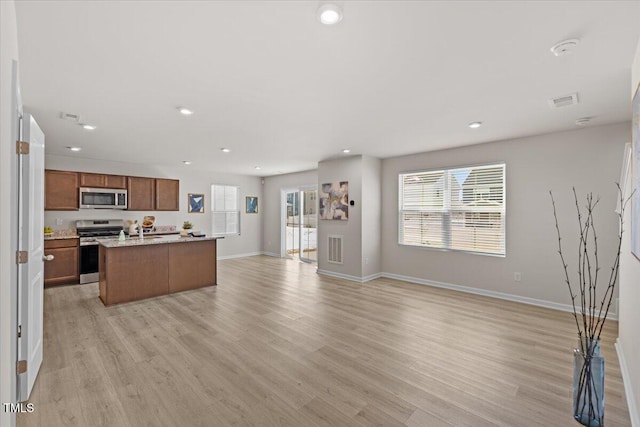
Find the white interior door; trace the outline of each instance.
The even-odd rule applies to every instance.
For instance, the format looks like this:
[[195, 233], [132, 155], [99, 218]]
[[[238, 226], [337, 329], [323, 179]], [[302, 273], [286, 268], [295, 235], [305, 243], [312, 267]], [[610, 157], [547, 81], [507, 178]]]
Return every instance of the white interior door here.
[[44, 249], [44, 134], [30, 114], [24, 113], [22, 121], [21, 141], [28, 142], [28, 154], [20, 154], [19, 193], [19, 250], [28, 252], [26, 262], [19, 263], [18, 282], [18, 320], [19, 324], [18, 353], [19, 366], [26, 362], [26, 371], [17, 375], [18, 401], [28, 400], [42, 362], [43, 354], [43, 303]]

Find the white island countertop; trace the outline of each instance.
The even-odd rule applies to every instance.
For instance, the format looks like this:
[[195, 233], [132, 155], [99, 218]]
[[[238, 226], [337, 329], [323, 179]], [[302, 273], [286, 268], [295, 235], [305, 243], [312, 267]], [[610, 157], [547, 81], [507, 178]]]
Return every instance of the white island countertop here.
[[142, 239], [137, 237], [127, 238], [121, 243], [118, 238], [110, 239], [101, 239], [99, 242], [103, 247], [110, 248], [126, 247], [148, 245], [195, 242], [222, 239], [223, 237], [210, 236], [202, 237], [182, 237], [178, 235], [164, 235], [160, 236], [157, 235], [153, 236], [149, 236]]

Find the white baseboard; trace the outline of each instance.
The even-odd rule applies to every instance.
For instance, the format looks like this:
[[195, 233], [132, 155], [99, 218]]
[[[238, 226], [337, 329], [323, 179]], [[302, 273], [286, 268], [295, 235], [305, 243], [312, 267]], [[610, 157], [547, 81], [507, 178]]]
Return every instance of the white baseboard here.
[[[448, 289], [463, 292], [517, 302], [558, 310], [569, 312], [573, 312], [572, 305], [558, 303], [550, 301], [521, 296], [483, 289], [470, 287], [459, 285], [413, 277], [400, 275], [392, 273], [381, 273], [381, 277], [396, 279], [412, 283]], [[617, 320], [617, 313], [609, 312], [608, 318], [612, 320]]]
[[344, 274], [325, 270], [318, 269], [317, 272], [319, 274], [330, 276], [360, 283], [362, 283], [382, 277], [382, 273], [378, 273], [371, 275], [362, 277]]
[[[431, 286], [484, 296], [522, 303], [557, 310], [568, 312], [573, 312], [573, 308], [571, 305], [545, 300], [477, 288], [470, 287], [409, 276], [406, 276], [393, 273], [382, 272], [362, 277], [318, 269], [316, 273], [320, 274], [352, 281], [360, 283], [363, 283], [380, 278], [389, 278], [417, 284]], [[618, 312], [609, 311], [608, 319], [614, 320], [618, 320]], [[265, 252], [261, 254], [273, 256]], [[640, 427], [639, 425], [633, 427]]]
[[618, 339], [615, 344], [616, 351], [618, 356], [619, 363], [624, 386], [626, 399], [629, 411], [632, 427], [640, 427], [640, 415], [639, 408], [636, 407], [636, 401], [633, 395], [633, 392], [631, 384], [631, 378], [622, 348]]
[[366, 282], [380, 278], [384, 277], [383, 276], [383, 273], [376, 273], [374, 274], [362, 277], [362, 282]]
[[252, 252], [250, 253], [238, 254], [223, 256], [219, 256], [218, 255], [217, 260], [223, 260], [239, 258], [254, 256], [261, 255], [264, 253], [262, 252]]

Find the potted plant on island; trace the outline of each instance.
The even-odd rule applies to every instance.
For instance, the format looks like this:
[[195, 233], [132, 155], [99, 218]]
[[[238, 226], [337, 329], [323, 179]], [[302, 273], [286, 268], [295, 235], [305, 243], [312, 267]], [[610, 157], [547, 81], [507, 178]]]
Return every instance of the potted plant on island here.
[[189, 232], [193, 227], [193, 224], [189, 221], [184, 221], [182, 226], [183, 230], [180, 233], [181, 236], [184, 237], [188, 236]]

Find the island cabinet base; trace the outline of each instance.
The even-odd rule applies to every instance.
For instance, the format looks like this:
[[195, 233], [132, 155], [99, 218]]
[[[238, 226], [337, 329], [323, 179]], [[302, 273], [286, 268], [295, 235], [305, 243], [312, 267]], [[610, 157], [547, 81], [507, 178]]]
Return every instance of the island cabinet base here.
[[171, 293], [213, 285], [217, 284], [216, 269], [216, 241], [203, 241], [201, 242], [178, 243], [167, 245], [169, 248], [169, 269], [168, 273], [169, 277], [168, 283], [169, 293]]
[[101, 301], [106, 305], [128, 302], [216, 284], [216, 240], [179, 243], [128, 246], [108, 248], [100, 245], [99, 264], [99, 288]]

